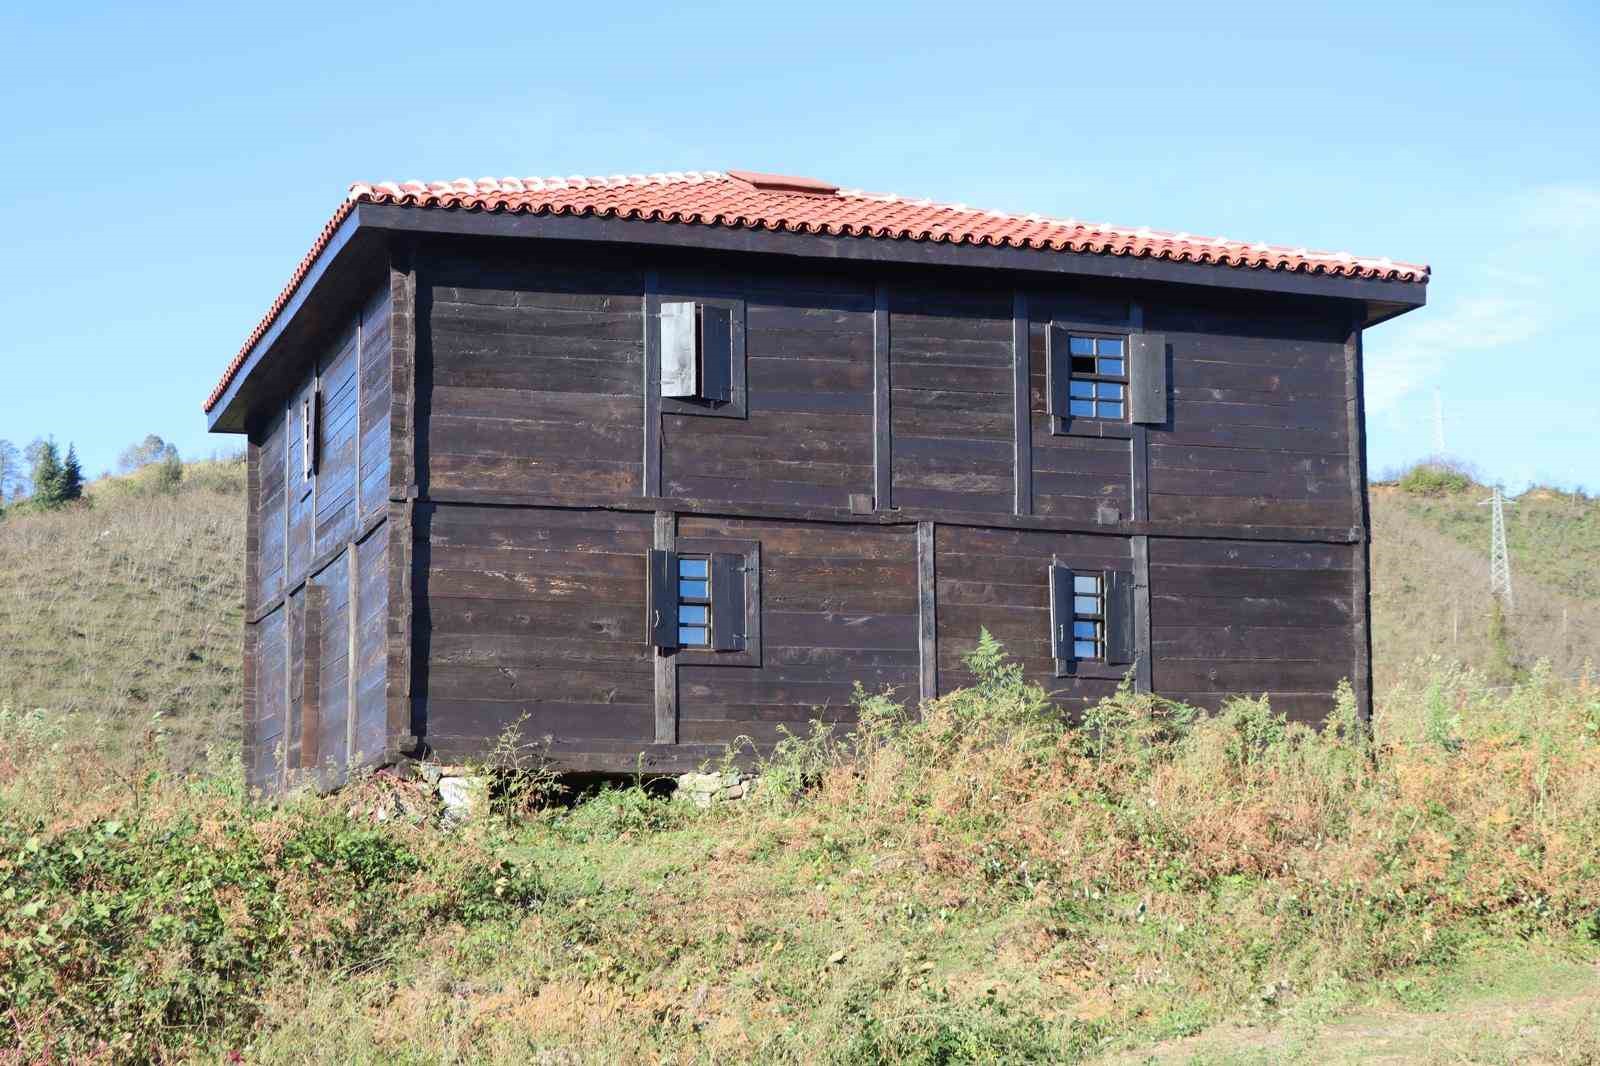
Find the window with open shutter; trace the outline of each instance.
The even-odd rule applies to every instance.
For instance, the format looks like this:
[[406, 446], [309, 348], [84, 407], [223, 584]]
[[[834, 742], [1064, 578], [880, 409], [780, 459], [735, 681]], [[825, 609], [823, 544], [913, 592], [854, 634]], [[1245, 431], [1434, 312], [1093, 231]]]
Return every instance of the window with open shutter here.
[[1052, 655], [1057, 661], [1059, 671], [1067, 665], [1079, 662], [1099, 662], [1111, 665], [1125, 665], [1135, 661], [1133, 575], [1127, 571], [1083, 571], [1057, 563], [1050, 567], [1050, 606]]
[[[684, 538], [675, 551], [655, 550], [650, 551], [647, 626], [650, 643], [660, 651], [690, 656], [693, 662], [708, 665], [759, 665], [759, 546], [744, 542], [705, 542]], [[729, 547], [746, 547], [744, 551], [717, 550]]]
[[699, 302], [670, 301], [661, 303], [660, 331], [661, 395], [665, 398], [720, 404], [728, 403], [732, 397], [734, 355], [732, 309], [726, 305], [709, 305]]

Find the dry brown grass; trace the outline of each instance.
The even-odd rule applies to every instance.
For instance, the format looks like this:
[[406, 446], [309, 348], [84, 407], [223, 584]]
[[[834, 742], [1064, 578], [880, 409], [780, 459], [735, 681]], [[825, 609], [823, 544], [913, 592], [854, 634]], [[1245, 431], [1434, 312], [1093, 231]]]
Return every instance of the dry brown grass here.
[[234, 741], [238, 735], [243, 536], [242, 463], [192, 464], [186, 483], [176, 494], [145, 494], [102, 482], [92, 487], [88, 503], [53, 513], [7, 517], [0, 524], [0, 705], [19, 715], [41, 709], [54, 720], [69, 723], [69, 735], [101, 737], [123, 744], [137, 743], [153, 725], [169, 738], [164, 748], [179, 764], [193, 765], [210, 745]]

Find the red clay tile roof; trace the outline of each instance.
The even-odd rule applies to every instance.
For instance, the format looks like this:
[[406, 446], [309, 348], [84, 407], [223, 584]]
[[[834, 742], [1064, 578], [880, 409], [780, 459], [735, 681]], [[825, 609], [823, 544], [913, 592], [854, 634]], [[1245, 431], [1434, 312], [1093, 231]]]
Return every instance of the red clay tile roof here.
[[1430, 269], [1426, 265], [1210, 237], [975, 209], [962, 205], [843, 189], [816, 179], [740, 171], [675, 173], [603, 177], [462, 179], [450, 182], [355, 184], [205, 403], [209, 413], [227, 388], [250, 350], [273, 324], [345, 217], [361, 203], [482, 211], [615, 218], [848, 237], [926, 241], [1075, 253], [1141, 257], [1243, 268], [1407, 282], [1427, 282]]

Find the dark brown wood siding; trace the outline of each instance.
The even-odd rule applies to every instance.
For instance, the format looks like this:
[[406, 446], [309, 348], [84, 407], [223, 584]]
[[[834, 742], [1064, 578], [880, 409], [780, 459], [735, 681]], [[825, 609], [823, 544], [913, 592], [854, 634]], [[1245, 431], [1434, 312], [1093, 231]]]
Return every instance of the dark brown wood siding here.
[[778, 739], [783, 728], [802, 734], [812, 719], [841, 724], [855, 721], [853, 686], [857, 681], [873, 692], [891, 689], [914, 703], [918, 685], [917, 577], [914, 526], [858, 527], [761, 520], [681, 516], [678, 523], [679, 541], [727, 539], [759, 543], [762, 656], [759, 666], [681, 665], [678, 670], [679, 741], [688, 744], [725, 744], [744, 736], [765, 747]]
[[936, 527], [935, 556], [939, 691], [944, 692], [973, 683], [963, 660], [977, 645], [981, 631], [986, 629], [1023, 668], [1025, 678], [1044, 687], [1067, 710], [1078, 710], [1115, 690], [1121, 670], [1087, 663], [1080, 676], [1058, 678], [1051, 646], [1050, 571], [1052, 560], [1081, 571], [1129, 570], [1132, 564], [1128, 537], [978, 528], [943, 525]]
[[[388, 512], [390, 301], [381, 291], [307, 359], [301, 378], [277, 406], [259, 416], [248, 451], [251, 519], [246, 574], [255, 576], [249, 594], [245, 645], [251, 694], [246, 702], [247, 770], [251, 785], [272, 790], [306, 780], [315, 763], [320, 783], [337, 783], [349, 765], [378, 763], [385, 756], [384, 715], [371, 704], [382, 697], [387, 667], [372, 644], [381, 641], [387, 600], [385, 520]], [[320, 392], [320, 450], [314, 476], [305, 477], [301, 401]], [[352, 647], [357, 657], [358, 673], [351, 675]], [[313, 625], [306, 626], [309, 601]]]
[[1275, 708], [1303, 720], [1316, 720], [1332, 707], [1332, 694], [1340, 681], [1351, 678], [1357, 660], [1352, 625], [1352, 572], [1359, 545], [1200, 540], [1152, 539], [1150, 543], [1150, 586], [1154, 689], [1163, 695], [1214, 710], [1227, 696], [1270, 694]]
[[985, 293], [898, 286], [890, 290], [889, 347], [894, 505], [902, 507], [932, 508], [956, 512], [1011, 513], [1014, 500], [1012, 292]]
[[516, 260], [441, 254], [423, 261], [419, 276], [419, 335], [427, 345], [419, 355], [418, 429], [426, 442], [428, 492], [474, 491], [532, 495], [559, 495], [580, 489], [593, 494], [639, 494], [642, 487], [642, 273], [620, 266], [607, 270]]
[[662, 290], [689, 300], [700, 294], [730, 296], [742, 304], [745, 331], [748, 413], [746, 418], [705, 417], [669, 412], [661, 414], [661, 456], [664, 495], [718, 501], [848, 508], [850, 494], [873, 492], [873, 291], [870, 285], [803, 275], [776, 274], [742, 278], [663, 273]]
[[1152, 304], [1145, 311], [1145, 329], [1165, 335], [1171, 350], [1171, 423], [1151, 432], [1149, 453], [1150, 509], [1152, 521], [1330, 529], [1351, 527], [1360, 521], [1352, 504], [1348, 468], [1351, 449], [1346, 409], [1346, 351], [1348, 321], [1333, 313], [1276, 313], [1266, 307], [1215, 309]]
[[1096, 333], [1126, 333], [1131, 329], [1132, 311], [1128, 300], [1054, 292], [1030, 292], [1026, 295], [1029, 322], [1028, 385], [1031, 427], [1033, 513], [1083, 522], [1100, 522], [1108, 509], [1123, 519], [1132, 519], [1132, 439], [1055, 433], [1047, 397], [1049, 336], [1052, 323]]
[[599, 511], [441, 505], [418, 508], [417, 565], [425, 568], [426, 584], [417, 605], [420, 692], [425, 695], [424, 728], [428, 744], [443, 757], [483, 753], [509, 730], [529, 740], [650, 742], [654, 728], [652, 649], [645, 643], [644, 614], [647, 553], [652, 543], [651, 515]]

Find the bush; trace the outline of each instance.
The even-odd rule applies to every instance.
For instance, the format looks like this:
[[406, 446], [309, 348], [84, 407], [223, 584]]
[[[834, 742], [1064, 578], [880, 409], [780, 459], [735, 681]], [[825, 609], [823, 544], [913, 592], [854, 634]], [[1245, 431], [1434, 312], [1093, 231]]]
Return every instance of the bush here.
[[33, 1057], [151, 1059], [193, 1047], [246, 1042], [264, 990], [272, 980], [309, 968], [340, 969], [369, 964], [438, 923], [484, 921], [536, 907], [546, 892], [538, 874], [432, 830], [370, 823], [333, 802], [312, 800], [274, 808], [245, 801], [234, 789], [164, 784], [152, 775], [134, 785], [132, 801], [111, 812], [60, 825], [0, 810], [0, 999], [10, 1008], [0, 1015], [0, 1044], [19, 1046]]
[[1472, 470], [1464, 464], [1448, 459], [1432, 459], [1412, 466], [1399, 477], [1398, 483], [1401, 490], [1413, 495], [1434, 496], [1447, 495], [1466, 491], [1474, 487], [1475, 481]]

